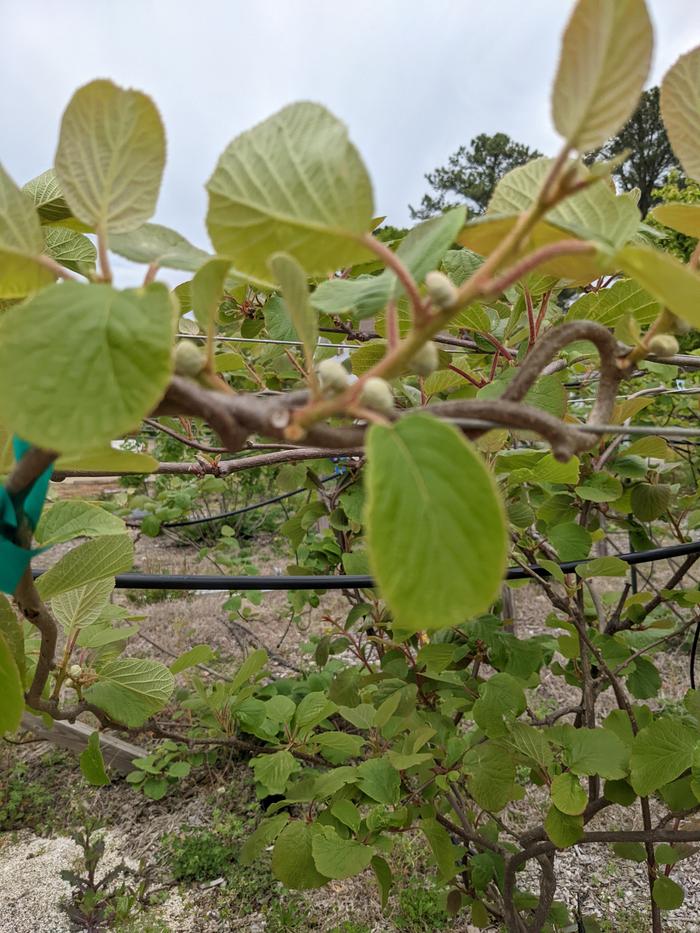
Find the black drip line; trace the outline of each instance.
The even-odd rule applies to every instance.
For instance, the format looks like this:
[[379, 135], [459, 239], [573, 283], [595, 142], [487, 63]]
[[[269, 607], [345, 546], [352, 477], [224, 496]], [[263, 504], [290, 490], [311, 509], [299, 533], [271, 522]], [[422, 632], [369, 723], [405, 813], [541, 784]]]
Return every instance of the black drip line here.
[[[371, 576], [359, 575], [283, 575], [275, 576], [179, 575], [126, 573], [115, 576], [115, 586], [119, 589], [141, 589], [195, 591], [278, 591], [369, 589], [377, 586]], [[616, 555], [631, 566], [700, 553], [700, 541]], [[512, 567], [507, 570], [505, 579], [513, 581], [531, 579], [533, 575], [547, 578], [552, 576], [552, 571], [536, 564], [526, 567]], [[695, 663], [700, 637], [700, 619], [695, 630], [690, 657], [690, 687], [695, 690]], [[559, 563], [558, 567], [564, 573], [574, 572], [577, 567], [589, 562], [588, 558]], [[35, 579], [43, 572], [34, 570], [33, 575]]]

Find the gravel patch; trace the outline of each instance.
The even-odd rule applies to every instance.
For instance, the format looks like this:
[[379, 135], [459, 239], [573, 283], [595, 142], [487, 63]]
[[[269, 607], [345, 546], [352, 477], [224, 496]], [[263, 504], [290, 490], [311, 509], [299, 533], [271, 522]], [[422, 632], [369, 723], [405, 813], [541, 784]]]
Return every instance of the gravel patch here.
[[[62, 905], [70, 897], [71, 885], [59, 877], [62, 870], [74, 867], [81, 854], [79, 847], [69, 838], [59, 836], [50, 838], [38, 837], [30, 833], [20, 833], [16, 842], [8, 842], [0, 848], [0, 933], [71, 933], [72, 927]], [[121, 836], [114, 832], [105, 832], [106, 850], [100, 865], [99, 878], [122, 861], [134, 869], [138, 864], [124, 856]]]

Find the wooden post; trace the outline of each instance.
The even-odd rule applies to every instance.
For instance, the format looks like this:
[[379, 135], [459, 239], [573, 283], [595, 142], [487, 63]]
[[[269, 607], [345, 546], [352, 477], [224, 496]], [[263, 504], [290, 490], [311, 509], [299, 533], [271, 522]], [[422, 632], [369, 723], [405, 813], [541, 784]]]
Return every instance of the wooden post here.
[[[46, 727], [41, 718], [25, 712], [22, 717], [22, 726], [38, 737], [58, 746], [80, 754], [84, 750], [91, 734], [96, 730], [81, 722], [72, 723], [55, 720], [50, 728]], [[132, 762], [134, 758], [144, 756], [148, 753], [143, 749], [105, 732], [100, 732], [100, 746], [105, 764], [123, 775], [127, 774], [134, 769]]]

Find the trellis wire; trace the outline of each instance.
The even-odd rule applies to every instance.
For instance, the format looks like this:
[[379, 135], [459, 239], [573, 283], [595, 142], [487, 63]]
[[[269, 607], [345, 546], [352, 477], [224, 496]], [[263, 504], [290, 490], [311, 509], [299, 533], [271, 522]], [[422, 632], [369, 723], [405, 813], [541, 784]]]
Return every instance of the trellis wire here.
[[[306, 491], [312, 491], [307, 487], [302, 487], [237, 509], [215, 514], [216, 515], [179, 521], [162, 523], [160, 527], [167, 528], [172, 528], [190, 526], [199, 524], [212, 523], [217, 521], [251, 512], [275, 503], [282, 501]], [[338, 476], [338, 472], [319, 479], [319, 483], [325, 483]]]

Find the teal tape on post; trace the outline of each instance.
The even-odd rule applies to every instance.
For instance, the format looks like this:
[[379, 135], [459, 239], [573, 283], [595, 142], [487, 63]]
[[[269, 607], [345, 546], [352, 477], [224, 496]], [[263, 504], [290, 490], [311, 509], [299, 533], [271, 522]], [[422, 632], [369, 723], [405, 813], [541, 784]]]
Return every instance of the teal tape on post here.
[[[19, 522], [18, 509], [27, 517], [33, 531], [36, 528], [44, 505], [53, 468], [52, 464], [33, 482], [29, 490], [24, 491], [20, 502], [9, 495], [4, 487], [0, 487], [0, 591], [11, 594], [15, 591], [18, 583], [33, 557], [42, 552], [45, 548], [31, 549], [22, 547], [16, 542]], [[15, 437], [13, 443], [15, 457], [18, 462], [29, 448], [29, 444]]]

